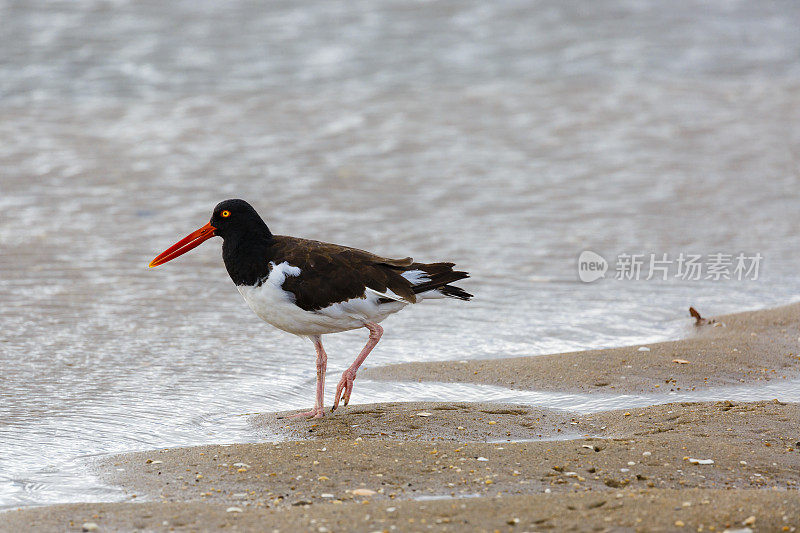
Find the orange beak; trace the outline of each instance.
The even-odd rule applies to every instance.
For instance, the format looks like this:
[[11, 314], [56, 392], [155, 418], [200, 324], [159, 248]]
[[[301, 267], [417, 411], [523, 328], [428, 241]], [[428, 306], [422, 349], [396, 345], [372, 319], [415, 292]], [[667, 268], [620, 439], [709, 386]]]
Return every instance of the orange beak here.
[[210, 238], [215, 236], [214, 232], [216, 228], [209, 223], [190, 234], [176, 243], [160, 254], [150, 262], [149, 267], [155, 267], [167, 262], [195, 248]]

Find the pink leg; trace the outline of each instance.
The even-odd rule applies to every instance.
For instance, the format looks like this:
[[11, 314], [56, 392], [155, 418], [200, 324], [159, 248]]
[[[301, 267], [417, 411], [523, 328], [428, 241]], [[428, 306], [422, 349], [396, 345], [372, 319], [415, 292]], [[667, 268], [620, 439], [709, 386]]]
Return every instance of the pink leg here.
[[319, 418], [324, 416], [323, 402], [324, 398], [324, 385], [327, 362], [327, 356], [322, 344], [320, 335], [310, 337], [315, 346], [317, 355], [316, 362], [317, 373], [316, 396], [315, 406], [312, 410], [292, 415], [286, 418], [308, 417]]
[[331, 411], [334, 411], [338, 406], [340, 399], [342, 399], [346, 407], [348, 403], [353, 389], [353, 383], [358, 369], [379, 341], [383, 333], [383, 328], [376, 323], [368, 322], [364, 325], [370, 332], [369, 338], [367, 343], [351, 366], [344, 372], [337, 388], [334, 404]]

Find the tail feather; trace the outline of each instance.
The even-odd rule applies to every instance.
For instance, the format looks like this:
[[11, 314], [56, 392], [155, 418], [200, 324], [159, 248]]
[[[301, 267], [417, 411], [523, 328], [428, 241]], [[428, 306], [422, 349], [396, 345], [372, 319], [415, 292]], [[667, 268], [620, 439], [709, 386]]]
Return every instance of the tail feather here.
[[466, 300], [470, 299], [473, 296], [459, 287], [450, 285], [450, 283], [470, 277], [468, 273], [464, 271], [453, 271], [454, 263], [441, 263], [421, 264], [417, 263], [408, 268], [421, 270], [427, 274], [429, 279], [421, 283], [415, 285], [412, 290], [415, 294], [419, 294], [430, 291], [435, 290], [446, 296]]
[[457, 286], [449, 285], [445, 285], [438, 289], [439, 292], [446, 296], [463, 300], [468, 301], [474, 296], [461, 288]]
[[[450, 284], [456, 281], [470, 277], [466, 271], [453, 271], [454, 263], [449, 262], [431, 263], [415, 263], [407, 258], [402, 260], [382, 261], [382, 265], [396, 272], [398, 276], [415, 295], [436, 291], [444, 296], [465, 300], [469, 300], [473, 295], [458, 287]], [[389, 303], [394, 300], [387, 298], [380, 298], [380, 303]]]

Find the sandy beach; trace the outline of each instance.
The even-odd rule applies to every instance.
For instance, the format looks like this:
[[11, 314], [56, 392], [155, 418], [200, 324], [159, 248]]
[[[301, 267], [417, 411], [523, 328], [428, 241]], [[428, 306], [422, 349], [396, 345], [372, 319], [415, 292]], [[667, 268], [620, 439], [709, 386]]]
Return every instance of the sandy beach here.
[[[282, 441], [155, 450], [99, 459], [95, 468], [104, 481], [125, 488], [126, 501], [113, 503], [84, 503], [23, 509], [0, 514], [1, 531], [76, 531], [207, 531], [219, 529], [245, 531], [563, 531], [719, 531], [747, 528], [753, 531], [795, 531], [800, 524], [800, 406], [771, 400], [752, 402], [671, 403], [643, 408], [582, 414], [520, 406], [480, 403], [408, 403], [352, 405], [320, 420], [288, 420], [275, 413], [251, 416], [253, 428]], [[460, 381], [552, 390], [648, 391], [756, 382], [796, 377], [799, 304], [776, 309], [716, 317], [717, 322], [700, 327], [684, 340], [648, 345], [649, 353], [633, 347], [486, 362], [411, 364], [373, 369], [369, 378]]]

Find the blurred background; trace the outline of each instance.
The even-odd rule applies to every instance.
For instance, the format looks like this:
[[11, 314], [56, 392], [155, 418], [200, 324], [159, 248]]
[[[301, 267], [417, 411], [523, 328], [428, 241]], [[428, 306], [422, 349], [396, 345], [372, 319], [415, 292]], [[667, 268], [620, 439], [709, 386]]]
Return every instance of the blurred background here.
[[[690, 304], [707, 315], [791, 302], [800, 294], [797, 266], [800, 175], [800, 4], [792, 0], [755, 2], [740, 0], [658, 2], [641, 0], [440, 1], [20, 1], [0, 1], [0, 506], [111, 497], [82, 467], [86, 455], [134, 449], [259, 438], [240, 414], [310, 406], [313, 402], [314, 358], [312, 343], [272, 329], [250, 313], [226, 275], [216, 240], [157, 270], [146, 268], [150, 258], [207, 221], [215, 203], [236, 196], [254, 203], [275, 233], [320, 239], [422, 261], [453, 260], [474, 276], [462, 286], [477, 296], [472, 302], [432, 301], [386, 320], [386, 335], [366, 366], [400, 361], [518, 356], [667, 339], [684, 333]], [[588, 285], [578, 281], [576, 259], [587, 248], [612, 260], [618, 253], [760, 253], [764, 257], [757, 281], [619, 281], [609, 278]], [[328, 337], [330, 381], [349, 365], [365, 340], [362, 331]], [[357, 381], [353, 402], [419, 399], [426, 392], [410, 385], [388, 389]]]

